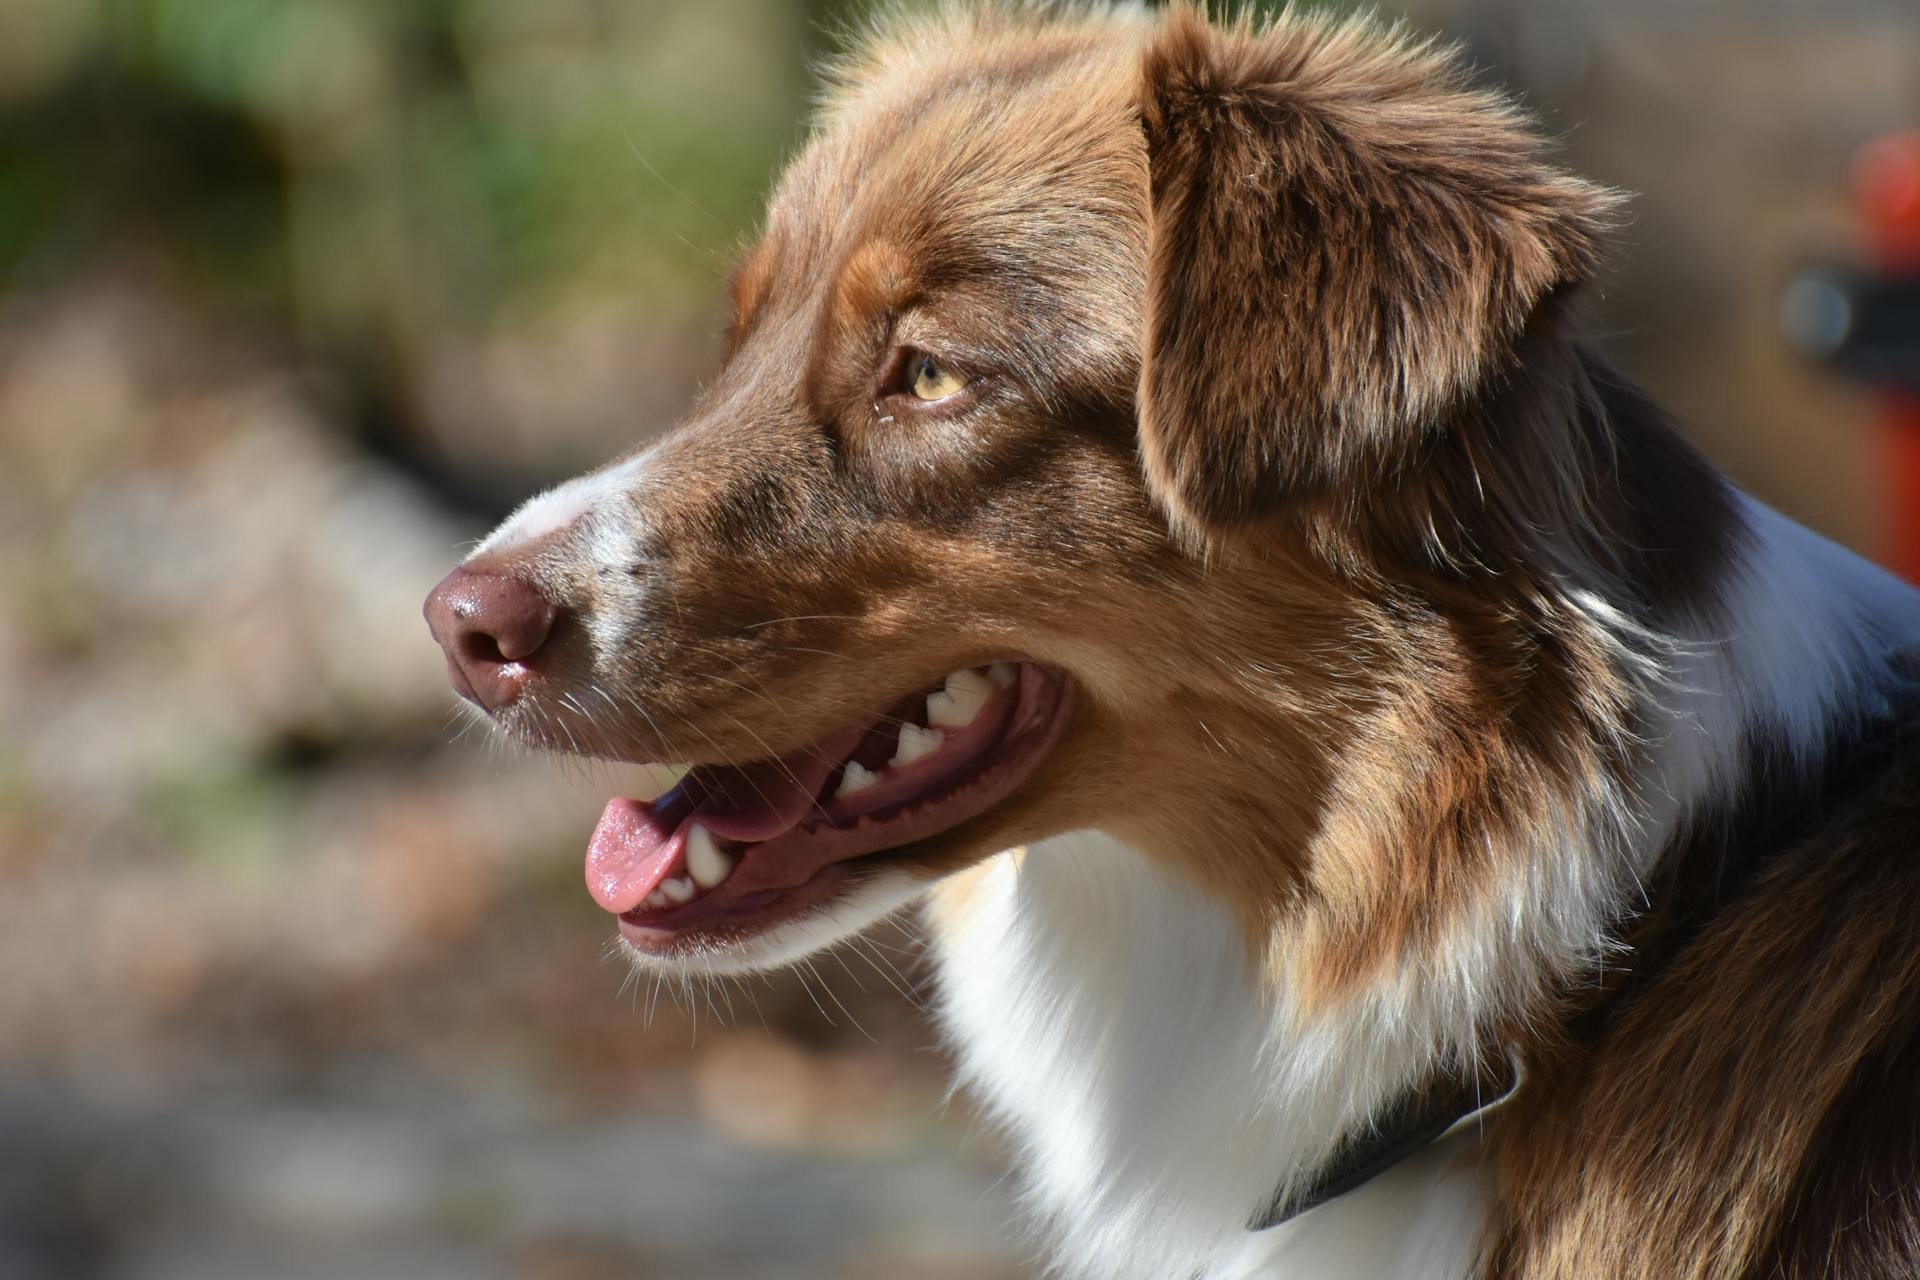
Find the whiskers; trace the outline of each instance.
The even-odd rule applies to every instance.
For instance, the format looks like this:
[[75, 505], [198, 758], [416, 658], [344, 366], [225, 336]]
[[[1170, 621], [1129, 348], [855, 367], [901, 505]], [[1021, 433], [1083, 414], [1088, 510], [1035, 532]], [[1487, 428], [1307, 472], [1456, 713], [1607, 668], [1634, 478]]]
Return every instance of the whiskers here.
[[632, 1010], [641, 1014], [643, 1029], [652, 1030], [663, 991], [674, 1008], [688, 1019], [691, 1035], [697, 1044], [701, 1015], [704, 1011], [711, 1025], [728, 1026], [738, 1022], [736, 995], [764, 1027], [766, 1022], [750, 979], [759, 976], [765, 985], [772, 986], [765, 976], [716, 971], [711, 953], [693, 956], [669, 966], [646, 962], [616, 937], [603, 949], [602, 962], [626, 961], [629, 969], [623, 978], [615, 998], [626, 998]]
[[[663, 1002], [687, 1021], [693, 1042], [697, 1044], [701, 1022], [717, 1027], [738, 1025], [748, 1013], [764, 1028], [768, 1025], [761, 994], [779, 995], [782, 980], [795, 984], [824, 1023], [832, 1027], [848, 1027], [872, 1043], [879, 1044], [835, 985], [837, 981], [850, 983], [861, 1004], [897, 998], [919, 1013], [926, 1013], [923, 966], [916, 933], [905, 935], [912, 949], [895, 946], [867, 934], [854, 934], [819, 956], [790, 961], [777, 972], [766, 970], [743, 972], [716, 967], [718, 951], [703, 949], [670, 959], [643, 956], [614, 936], [602, 951], [602, 963], [627, 962], [616, 996], [641, 1017], [642, 1027], [651, 1031]], [[862, 979], [865, 972], [878, 979], [877, 985]], [[838, 974], [821, 966], [828, 962], [838, 967]]]

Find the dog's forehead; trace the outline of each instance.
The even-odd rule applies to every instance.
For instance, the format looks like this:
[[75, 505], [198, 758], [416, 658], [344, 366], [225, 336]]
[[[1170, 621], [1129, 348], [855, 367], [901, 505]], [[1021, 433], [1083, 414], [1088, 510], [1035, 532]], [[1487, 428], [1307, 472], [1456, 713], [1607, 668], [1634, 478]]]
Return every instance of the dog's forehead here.
[[735, 275], [735, 343], [779, 315], [803, 327], [826, 315], [848, 333], [901, 301], [966, 295], [970, 315], [992, 315], [1004, 345], [1028, 352], [1060, 349], [1062, 336], [1071, 336], [1074, 354], [1054, 371], [1113, 386], [1129, 381], [1137, 353], [1146, 254], [1148, 189], [1144, 141], [1138, 121], [1138, 52], [1127, 40], [1083, 38], [1031, 47], [957, 48], [945, 59], [919, 53], [911, 68], [878, 70], [864, 83], [847, 86], [823, 112], [815, 136], [789, 168], [770, 203], [765, 234]]
[[815, 136], [789, 169], [769, 207], [766, 239], [789, 271], [813, 280], [873, 238], [931, 252], [990, 241], [1015, 270], [1018, 255], [1057, 249], [1063, 236], [1114, 231], [1113, 224], [1139, 218], [1144, 206], [1144, 171], [1130, 77], [1111, 74], [1116, 61], [1131, 62], [1130, 47], [1115, 40], [1094, 40], [1083, 33], [1075, 40], [1042, 41], [1036, 46], [955, 47], [945, 59], [921, 53], [908, 71], [876, 71], [869, 81], [847, 87], [823, 110]]

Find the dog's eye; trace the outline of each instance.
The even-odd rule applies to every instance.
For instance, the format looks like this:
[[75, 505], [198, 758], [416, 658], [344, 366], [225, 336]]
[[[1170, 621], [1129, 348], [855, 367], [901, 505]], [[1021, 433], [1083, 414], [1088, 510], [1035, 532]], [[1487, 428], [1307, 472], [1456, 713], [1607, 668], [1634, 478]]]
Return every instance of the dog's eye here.
[[966, 384], [961, 378], [943, 367], [930, 355], [920, 353], [913, 356], [907, 367], [906, 385], [915, 398], [927, 402], [942, 400], [964, 389]]

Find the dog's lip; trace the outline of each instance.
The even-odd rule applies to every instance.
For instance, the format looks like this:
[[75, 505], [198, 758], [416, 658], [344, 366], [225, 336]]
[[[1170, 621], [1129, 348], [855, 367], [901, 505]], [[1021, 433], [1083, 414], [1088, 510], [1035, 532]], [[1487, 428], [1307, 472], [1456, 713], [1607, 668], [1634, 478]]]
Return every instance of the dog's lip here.
[[[917, 845], [945, 834], [996, 807], [1023, 784], [1063, 731], [1072, 705], [1072, 684], [1062, 672], [1030, 662], [1018, 661], [1018, 681], [1002, 709], [984, 708], [976, 720], [991, 722], [986, 733], [940, 771], [908, 788], [897, 783], [841, 798], [830, 795], [844, 765], [835, 762], [810, 815], [769, 839], [725, 842], [737, 862], [722, 882], [681, 905], [631, 903], [634, 890], [615, 898], [593, 883], [594, 859], [590, 849], [589, 884], [600, 903], [619, 916], [623, 937], [640, 951], [663, 954], [744, 939], [837, 897], [856, 864], [911, 854]], [[653, 838], [667, 825], [677, 823], [671, 849], [649, 855], [684, 869], [688, 806], [672, 793], [652, 806], [616, 797], [594, 838], [596, 847], [609, 838], [608, 827], [665, 811]], [[866, 748], [850, 747], [844, 731], [821, 741], [838, 743], [842, 754], [856, 759]], [[664, 877], [656, 868], [649, 883], [658, 885]]]

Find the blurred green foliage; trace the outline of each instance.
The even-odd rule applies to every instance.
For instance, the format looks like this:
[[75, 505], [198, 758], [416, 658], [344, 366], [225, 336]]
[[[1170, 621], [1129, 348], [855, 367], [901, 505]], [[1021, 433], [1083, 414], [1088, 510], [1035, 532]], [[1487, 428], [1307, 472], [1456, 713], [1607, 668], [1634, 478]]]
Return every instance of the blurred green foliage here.
[[400, 358], [432, 335], [481, 329], [612, 296], [641, 297], [668, 314], [704, 304], [784, 152], [800, 135], [807, 43], [820, 40], [825, 7], [737, 0], [685, 4], [616, 0], [0, 0], [0, 292], [67, 276], [113, 255], [143, 254], [164, 265], [186, 289], [206, 289], [284, 320], [303, 341]]

